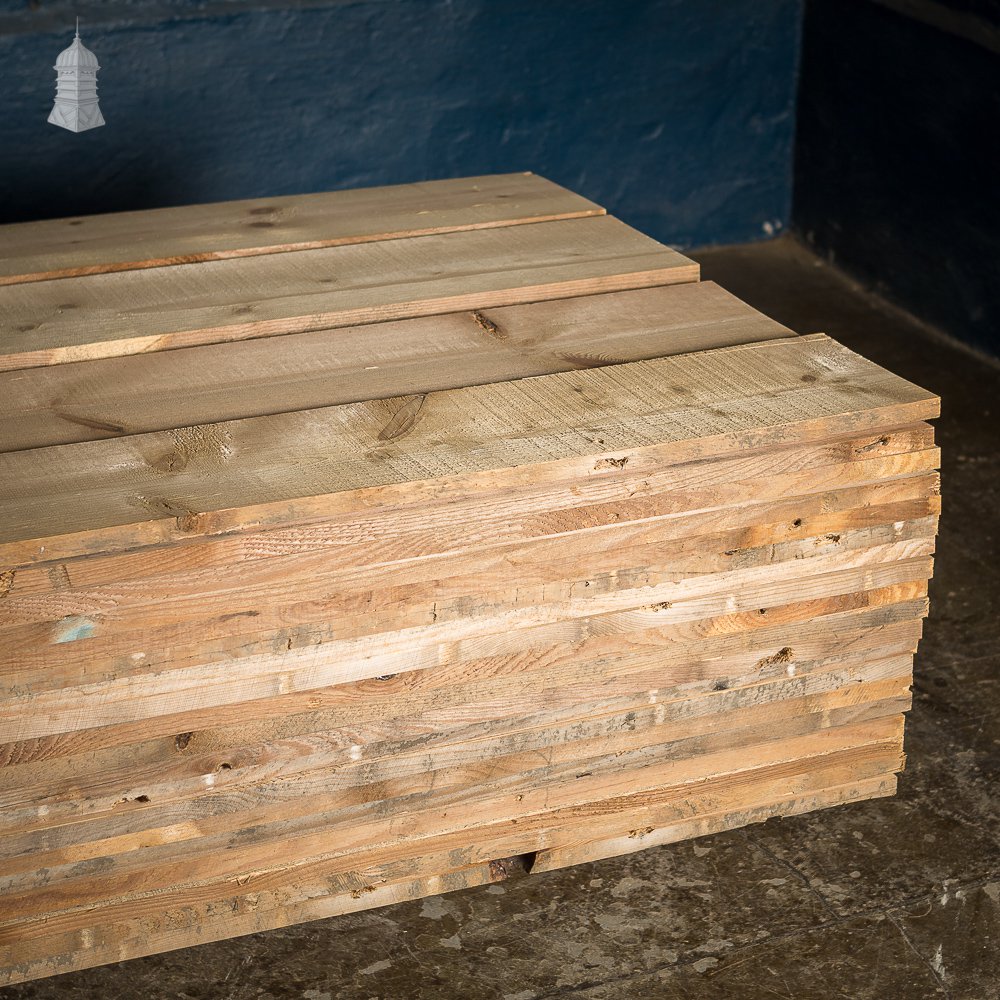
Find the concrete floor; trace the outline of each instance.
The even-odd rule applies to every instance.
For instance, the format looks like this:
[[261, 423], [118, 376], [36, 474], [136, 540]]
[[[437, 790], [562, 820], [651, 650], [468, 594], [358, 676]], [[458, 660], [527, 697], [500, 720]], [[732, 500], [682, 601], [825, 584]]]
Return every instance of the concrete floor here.
[[944, 509], [929, 620], [916, 664], [915, 705], [908, 722], [908, 763], [897, 798], [854, 805], [505, 883], [0, 990], [2, 1000], [99, 999], [264, 1000], [623, 1000], [627, 998], [850, 1000], [1000, 999], [1000, 410], [1000, 368], [981, 361], [857, 289], [790, 239], [702, 253], [703, 274], [799, 332], [822, 332], [944, 397], [938, 432], [943, 452]]

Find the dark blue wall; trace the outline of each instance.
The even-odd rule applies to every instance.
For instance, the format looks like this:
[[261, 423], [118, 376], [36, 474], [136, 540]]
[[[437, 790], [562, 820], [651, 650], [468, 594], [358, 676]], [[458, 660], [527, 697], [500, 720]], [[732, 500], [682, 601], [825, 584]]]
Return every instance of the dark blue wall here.
[[[585, 194], [644, 231], [676, 246], [733, 242], [764, 237], [789, 223], [792, 153], [800, 0], [372, 0], [299, 4], [138, 0], [72, 5], [62, 0], [0, 0], [0, 222], [528, 169]], [[54, 89], [53, 59], [71, 41], [73, 12], [81, 13], [83, 40], [100, 58], [99, 87], [107, 127], [77, 135], [46, 124]]]
[[932, 324], [986, 352], [1000, 356], [1000, 3], [990, 0], [808, 0], [804, 29], [795, 180], [794, 223], [820, 252], [882, 294]]

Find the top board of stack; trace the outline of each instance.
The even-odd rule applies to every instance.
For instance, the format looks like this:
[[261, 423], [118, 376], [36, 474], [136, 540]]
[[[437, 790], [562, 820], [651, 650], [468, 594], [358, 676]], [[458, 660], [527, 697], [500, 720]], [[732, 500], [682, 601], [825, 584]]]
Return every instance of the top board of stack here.
[[893, 792], [940, 507], [931, 427], [939, 400], [819, 334], [798, 336], [707, 281], [694, 263], [539, 176], [520, 174], [5, 226], [0, 237], [0, 983], [12, 983], [647, 848], [732, 827]]

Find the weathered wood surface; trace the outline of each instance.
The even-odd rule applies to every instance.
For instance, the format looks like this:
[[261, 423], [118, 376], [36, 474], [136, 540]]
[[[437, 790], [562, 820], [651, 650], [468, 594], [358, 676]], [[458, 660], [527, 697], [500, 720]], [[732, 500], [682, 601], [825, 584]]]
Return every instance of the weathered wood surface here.
[[0, 453], [375, 399], [425, 393], [569, 370], [602, 366], [793, 336], [791, 331], [754, 310], [712, 283], [692, 283], [542, 302], [382, 323], [212, 345], [0, 373]]
[[521, 176], [225, 207], [160, 214], [87, 221], [81, 243], [50, 253], [66, 222], [16, 228], [21, 262], [0, 259], [5, 344], [0, 375], [0, 805], [0, 984], [25, 980], [553, 868], [894, 792], [940, 509], [934, 397], [819, 335], [796, 337], [708, 283], [684, 260], [545, 181]]
[[[915, 636], [913, 621], [925, 610], [922, 601], [875, 605], [875, 613], [828, 619], [826, 643], [832, 628], [843, 625], [864, 650], [828, 657], [795, 654], [795, 682], [789, 685], [786, 672], [759, 667], [746, 649], [741, 663], [754, 663], [749, 673], [722, 689], [714, 681], [690, 681], [651, 701], [643, 682], [651, 668], [615, 679], [616, 688], [600, 685], [601, 696], [589, 705], [590, 720], [579, 718], [580, 704], [550, 702], [555, 686], [540, 691], [534, 677], [519, 702], [509, 697], [473, 721], [447, 722], [441, 711], [487, 697], [495, 683], [474, 687], [467, 674], [456, 690], [441, 683], [438, 675], [422, 676], [415, 703], [407, 703], [407, 685], [362, 685], [336, 693], [343, 701], [339, 713], [331, 711], [323, 724], [337, 727], [278, 737], [241, 737], [235, 727], [200, 732], [180, 752], [163, 740], [64, 754], [51, 768], [27, 761], [7, 766], [2, 773], [3, 827], [5, 837], [0, 854], [19, 870], [31, 863], [31, 852], [74, 848], [74, 857], [101, 850], [105, 840], [151, 827], [171, 827], [176, 816], [210, 821], [255, 807], [246, 792], [268, 786], [267, 810], [293, 809], [296, 790], [311, 780], [318, 785], [326, 769], [341, 764], [334, 783], [343, 790], [370, 781], [381, 772], [398, 775], [429, 767], [430, 762], [488, 761], [518, 750], [542, 750], [554, 742], [553, 734], [575, 731], [581, 739], [596, 726], [630, 726], [633, 732], [653, 724], [645, 717], [670, 718], [672, 727], [686, 720], [789, 699], [806, 698], [836, 690], [857, 698], [892, 687], [908, 674]], [[356, 720], [348, 715], [347, 698], [374, 689], [371, 700], [380, 704]], [[873, 648], [864, 627], [876, 619], [889, 634]], [[137, 801], [144, 794], [157, 808], [122, 813], [123, 800]], [[30, 805], [13, 797], [29, 787], [34, 795]], [[871, 599], [889, 601], [895, 597], [885, 588]], [[206, 772], [218, 777], [209, 789], [201, 780]], [[348, 764], [342, 756], [352, 747], [360, 748]], [[193, 837], [195, 828], [186, 828], [178, 839]], [[562, 678], [550, 672], [548, 683]], [[512, 718], [512, 705], [522, 713]], [[725, 666], [734, 666], [735, 652]]]
[[609, 216], [531, 224], [206, 262], [195, 267], [182, 265], [0, 287], [0, 371], [364, 324], [464, 310], [479, 310], [522, 303], [698, 280], [698, 265]]
[[500, 470], [523, 469], [569, 461], [585, 476], [615, 471], [618, 462], [642, 472], [643, 464], [629, 455], [636, 448], [676, 444], [677, 457], [700, 458], [717, 450], [712, 438], [763, 431], [777, 442], [794, 433], [795, 422], [826, 418], [829, 435], [871, 428], [870, 415], [893, 427], [937, 415], [937, 402], [929, 393], [895, 377], [825, 337], [777, 340], [611, 367], [554, 374], [533, 379], [368, 402], [0, 455], [0, 499], [5, 513], [0, 543], [166, 518], [182, 523], [188, 534], [198, 533], [201, 513], [278, 503], [283, 524], [295, 518], [284, 501], [416, 482], [412, 493], [456, 496], [462, 485], [452, 477], [480, 474], [493, 490]]
[[[110, 908], [105, 921], [96, 927], [73, 928], [72, 913], [50, 920], [46, 936], [30, 935], [22, 928], [8, 928], [7, 936], [18, 940], [0, 958], [16, 982], [265, 930], [500, 880], [506, 869], [494, 862], [536, 844], [543, 869], [560, 867], [557, 846], [580, 841], [574, 830], [593, 828], [603, 817], [621, 815], [630, 804], [649, 803], [644, 815], [671, 824], [656, 833], [667, 842], [842, 803], [892, 794], [902, 761], [900, 738], [891, 738], [825, 754], [817, 754], [738, 775], [724, 774], [701, 783], [695, 796], [688, 785], [625, 795], [523, 822], [514, 834], [508, 822], [483, 831], [472, 844], [466, 831], [426, 844], [426, 855], [395, 857], [383, 851], [384, 860], [362, 859], [356, 871], [343, 872], [342, 865], [313, 862], [305, 872], [297, 866], [285, 887], [265, 870], [228, 881], [223, 897], [204, 903], [190, 890], [140, 906]], [[737, 804], [727, 812], [718, 808], [733, 797]], [[629, 830], [636, 840], [645, 832], [642, 827]], [[467, 857], [473, 863], [456, 868]], [[551, 842], [554, 856], [546, 857]]]
[[537, 222], [603, 215], [604, 209], [534, 174], [508, 174], [324, 193], [238, 201], [24, 223], [5, 227], [0, 245], [0, 285], [183, 264]]
[[[680, 539], [688, 535], [733, 533], [741, 548], [752, 548], [772, 530], [784, 540], [821, 534], [843, 516], [857, 527], [883, 524], [881, 517], [903, 520], [939, 509], [938, 474], [900, 476], [867, 484], [844, 486], [835, 478], [844, 462], [815, 462], [818, 470], [808, 482], [815, 492], [792, 493], [802, 477], [767, 477], [758, 492], [737, 506], [709, 505], [693, 512], [668, 506], [670, 494], [636, 498], [636, 481], [624, 475], [580, 485], [534, 492], [506, 516], [486, 496], [450, 506], [427, 507], [427, 520], [417, 522], [409, 511], [384, 505], [376, 509], [343, 510], [324, 522], [186, 537], [182, 546], [157, 543], [96, 555], [59, 553], [54, 561], [33, 561], [18, 567], [5, 581], [7, 599], [44, 595], [154, 577], [221, 572], [266, 558], [303, 555], [336, 548], [337, 566], [323, 565], [326, 572], [342, 570], [348, 583], [363, 569], [366, 574], [389, 570], [407, 574], [397, 579], [414, 582], [435, 577], [439, 567], [414, 561], [421, 554], [443, 557], [483, 550], [482, 572], [497, 572], [508, 555], [523, 556], [529, 547], [537, 551], [544, 537], [551, 558], [560, 552], [566, 528], [587, 532], [587, 544], [602, 552], [625, 542], [643, 544], [648, 530], [656, 530], [660, 539]], [[444, 527], [460, 509], [491, 530], [469, 537]], [[863, 468], [896, 471], [914, 459], [897, 456]], [[377, 552], [373, 550], [375, 527], [383, 524], [391, 540]], [[549, 504], [550, 516], [543, 521], [539, 503]], [[617, 525], [621, 530], [612, 537], [602, 529]], [[355, 549], [358, 532], [369, 532]], [[824, 491], [820, 477], [835, 484]]]

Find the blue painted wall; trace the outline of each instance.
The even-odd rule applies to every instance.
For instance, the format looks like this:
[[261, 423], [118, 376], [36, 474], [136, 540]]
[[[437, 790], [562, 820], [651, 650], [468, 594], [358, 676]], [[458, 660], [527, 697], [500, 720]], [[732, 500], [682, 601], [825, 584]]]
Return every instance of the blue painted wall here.
[[796, 157], [794, 224], [812, 245], [849, 273], [919, 317], [984, 352], [1000, 358], [1000, 4], [991, 0], [808, 0], [805, 22]]
[[[789, 221], [800, 0], [362, 0], [358, 2], [244, 3], [233, 0], [126, 0], [70, 4], [62, 0], [0, 0], [0, 222], [530, 169], [591, 197], [650, 235], [679, 247], [765, 238]], [[100, 58], [99, 86], [106, 127], [76, 136], [46, 123], [54, 91], [53, 59], [71, 41], [73, 12], [81, 13], [83, 40]]]

